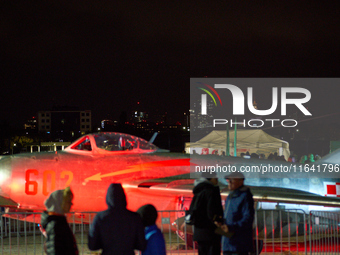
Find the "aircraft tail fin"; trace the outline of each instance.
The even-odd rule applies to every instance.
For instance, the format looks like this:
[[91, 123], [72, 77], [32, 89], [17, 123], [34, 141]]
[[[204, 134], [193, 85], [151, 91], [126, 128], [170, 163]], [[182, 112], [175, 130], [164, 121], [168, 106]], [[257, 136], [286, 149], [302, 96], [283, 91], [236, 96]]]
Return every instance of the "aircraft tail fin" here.
[[338, 149], [333, 152], [325, 156], [321, 159], [317, 161], [316, 162], [316, 163], [320, 163], [335, 164], [340, 164], [340, 149]]
[[158, 134], [158, 132], [155, 132], [149, 141], [149, 143], [153, 143]]

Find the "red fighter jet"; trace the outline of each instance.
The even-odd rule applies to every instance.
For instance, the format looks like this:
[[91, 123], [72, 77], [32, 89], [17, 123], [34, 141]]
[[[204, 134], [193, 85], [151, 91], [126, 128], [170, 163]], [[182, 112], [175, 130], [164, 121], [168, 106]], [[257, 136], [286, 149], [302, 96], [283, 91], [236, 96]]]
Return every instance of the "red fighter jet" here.
[[[0, 180], [1, 194], [0, 205], [4, 207], [15, 207], [22, 210], [39, 211], [44, 210], [44, 201], [50, 193], [57, 189], [62, 189], [71, 185], [74, 197], [72, 210], [78, 212], [103, 210], [107, 208], [105, 200], [107, 188], [112, 182], [121, 182], [127, 195], [128, 209], [135, 210], [145, 203], [153, 203], [160, 210], [172, 210], [177, 209], [176, 191], [169, 193], [166, 188], [170, 180], [178, 179], [177, 184], [184, 178], [189, 180], [190, 164], [189, 155], [164, 152], [150, 142], [135, 136], [119, 133], [99, 133], [85, 135], [73, 143], [64, 150], [53, 152], [19, 154], [11, 156], [5, 156], [0, 159]], [[156, 185], [159, 189], [155, 191], [149, 188]]]
[[[263, 160], [255, 160], [213, 155], [192, 155], [190, 160], [189, 154], [171, 153], [160, 149], [150, 142], [135, 136], [121, 133], [99, 133], [85, 135], [74, 142], [64, 150], [55, 152], [44, 152], [17, 154], [12, 156], [4, 156], [0, 158], [0, 207], [10, 207], [25, 211], [44, 211], [44, 201], [52, 191], [70, 186], [75, 195], [72, 210], [77, 212], [106, 210], [105, 196], [108, 186], [114, 182], [121, 182], [127, 195], [128, 209], [135, 210], [145, 203], [153, 203], [158, 210], [171, 210], [184, 209], [189, 206], [192, 195], [193, 181], [190, 177], [190, 163], [193, 169], [199, 165], [217, 165], [232, 166], [238, 168], [246, 166], [259, 166], [269, 162], [273, 167], [276, 163], [282, 167], [283, 162]], [[296, 178], [291, 174], [292, 178], [272, 179], [248, 178], [246, 172], [246, 185], [250, 185], [255, 200], [260, 201], [316, 205], [324, 205], [338, 208], [340, 199], [331, 197], [328, 191], [331, 184], [338, 184], [320, 178], [317, 187], [313, 178], [307, 179]], [[329, 162], [338, 161], [340, 151], [325, 158]], [[228, 195], [228, 191], [223, 190], [221, 194], [224, 199]], [[218, 173], [218, 177], [223, 180], [225, 173]], [[299, 169], [299, 165], [293, 168]], [[312, 191], [317, 194], [308, 193]]]

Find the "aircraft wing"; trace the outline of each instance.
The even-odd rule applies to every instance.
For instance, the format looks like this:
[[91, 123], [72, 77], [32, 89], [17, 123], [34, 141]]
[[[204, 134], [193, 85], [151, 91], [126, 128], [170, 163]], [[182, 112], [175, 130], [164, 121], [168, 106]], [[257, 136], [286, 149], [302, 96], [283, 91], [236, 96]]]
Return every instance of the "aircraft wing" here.
[[12, 199], [1, 196], [0, 197], [0, 207], [18, 207], [18, 203], [17, 203], [14, 201]]
[[[161, 210], [185, 210], [189, 208], [193, 194], [192, 192], [194, 185], [194, 179], [183, 179], [183, 176], [175, 176], [177, 177], [155, 179], [131, 182], [132, 181], [126, 181], [122, 183], [127, 195], [127, 199], [132, 203], [127, 202], [131, 210], [137, 210], [140, 204], [134, 202], [143, 198], [144, 203], [148, 202], [157, 205], [168, 205], [171, 201], [170, 207], [161, 206], [156, 209]], [[256, 186], [249, 186], [253, 195], [254, 200], [259, 202], [285, 203], [307, 205], [313, 205], [331, 207], [340, 207], [340, 198], [332, 197], [327, 197], [299, 190], [284, 188]], [[40, 214], [36, 212], [15, 209], [19, 205], [12, 200], [4, 197], [0, 197], [0, 207], [11, 207], [8, 213], [3, 214], [4, 217], [13, 218], [17, 219], [17, 212], [22, 214], [22, 220], [38, 223], [40, 222]], [[69, 222], [82, 223], [89, 222], [88, 214], [79, 212], [74, 212], [68, 215]], [[220, 185], [222, 199], [224, 200], [230, 192], [225, 185]], [[184, 216], [180, 213], [174, 218], [180, 218]], [[93, 220], [95, 213], [91, 214]], [[138, 204], [134, 209], [133, 204]]]
[[[328, 197], [304, 191], [292, 189], [284, 188], [256, 186], [250, 186], [251, 191], [253, 195], [255, 201], [267, 202], [282, 203], [298, 204], [311, 205], [332, 207], [340, 207], [340, 198], [334, 197]], [[226, 197], [230, 192], [226, 190], [222, 190], [221, 195]]]
[[[254, 200], [260, 202], [284, 203], [304, 205], [310, 205], [332, 207], [340, 207], [340, 198], [323, 196], [309, 192], [294, 189], [262, 186], [248, 186], [252, 192]], [[185, 196], [193, 196], [192, 192], [194, 185], [194, 179], [181, 179], [183, 176], [179, 176], [177, 180], [170, 180], [174, 177], [168, 178], [163, 178], [152, 180], [147, 180], [142, 182], [126, 183], [122, 186], [134, 187], [140, 189], [147, 189], [152, 190], [153, 193], [164, 192], [175, 195], [182, 194]], [[226, 187], [228, 186], [220, 185], [222, 199], [225, 199], [230, 192]]]

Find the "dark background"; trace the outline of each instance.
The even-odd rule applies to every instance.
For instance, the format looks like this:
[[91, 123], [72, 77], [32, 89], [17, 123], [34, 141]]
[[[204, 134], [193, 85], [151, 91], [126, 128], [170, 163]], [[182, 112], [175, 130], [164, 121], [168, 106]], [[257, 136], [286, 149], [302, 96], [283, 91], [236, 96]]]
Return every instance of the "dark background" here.
[[[47, 110], [57, 105], [66, 106], [75, 106], [92, 111], [93, 125], [106, 118], [118, 119], [122, 111], [132, 111], [139, 100], [142, 109], [154, 115], [166, 112], [173, 121], [180, 120], [189, 109], [189, 77], [339, 77], [339, 3], [335, 1], [208, 1], [130, 1], [126, 2], [100, 1], [39, 1], [13, 1], [0, 1], [0, 34], [1, 38], [0, 57], [1, 92], [0, 109], [0, 121], [14, 127], [19, 127], [39, 110]], [[320, 95], [325, 93], [320, 85]]]

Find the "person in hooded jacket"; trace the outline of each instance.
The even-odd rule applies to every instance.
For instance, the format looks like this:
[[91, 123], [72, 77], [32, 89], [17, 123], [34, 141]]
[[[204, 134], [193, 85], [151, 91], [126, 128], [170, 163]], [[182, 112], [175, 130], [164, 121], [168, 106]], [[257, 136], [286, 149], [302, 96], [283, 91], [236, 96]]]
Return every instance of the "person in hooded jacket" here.
[[129, 255], [135, 255], [134, 250], [138, 250], [143, 251], [146, 247], [146, 242], [144, 234], [144, 228], [141, 217], [138, 214], [127, 209], [126, 195], [120, 183], [111, 183], [107, 191], [106, 200], [109, 209], [97, 213], [90, 227], [88, 238], [88, 248], [91, 250], [98, 250], [102, 249], [102, 254]]
[[195, 213], [194, 226], [194, 231], [193, 240], [197, 241], [198, 247], [198, 255], [220, 255], [221, 251], [221, 236], [215, 233], [217, 226], [213, 223], [218, 219], [223, 219], [223, 211], [219, 187], [217, 186], [218, 180], [215, 175], [207, 174], [209, 175], [204, 174], [201, 178], [197, 179], [194, 184], [193, 193], [197, 200]]
[[137, 211], [137, 213], [141, 216], [143, 224], [145, 227], [145, 237], [147, 241], [147, 245], [146, 249], [142, 252], [142, 255], [165, 255], [166, 253], [165, 241], [162, 233], [156, 224], [156, 220], [158, 216], [158, 212], [154, 206], [150, 204], [148, 204], [141, 206]]
[[40, 228], [45, 237], [47, 238], [44, 246], [46, 254], [51, 255], [79, 255], [75, 239], [73, 234], [66, 219], [65, 214], [69, 212], [72, 205], [73, 193], [68, 186], [65, 190], [57, 190], [51, 193], [44, 203], [48, 211], [44, 211], [41, 216], [41, 226]]

